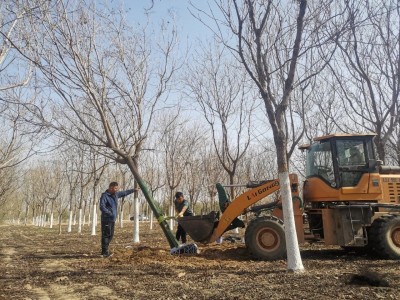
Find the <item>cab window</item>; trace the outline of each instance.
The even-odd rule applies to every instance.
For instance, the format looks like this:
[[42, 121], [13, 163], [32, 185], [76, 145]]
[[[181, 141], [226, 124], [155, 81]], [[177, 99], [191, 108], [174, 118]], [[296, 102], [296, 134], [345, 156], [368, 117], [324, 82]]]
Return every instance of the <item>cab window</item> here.
[[318, 144], [314, 144], [310, 147], [307, 158], [307, 162], [306, 171], [307, 177], [312, 176], [318, 176], [327, 181], [330, 185], [334, 185], [334, 179], [333, 166], [331, 146], [329, 141], [325, 141], [327, 142], [322, 142]]
[[364, 172], [363, 170], [367, 167], [367, 162], [364, 144], [364, 140], [337, 140], [336, 145], [338, 158], [340, 182], [341, 186], [346, 187], [356, 186]]

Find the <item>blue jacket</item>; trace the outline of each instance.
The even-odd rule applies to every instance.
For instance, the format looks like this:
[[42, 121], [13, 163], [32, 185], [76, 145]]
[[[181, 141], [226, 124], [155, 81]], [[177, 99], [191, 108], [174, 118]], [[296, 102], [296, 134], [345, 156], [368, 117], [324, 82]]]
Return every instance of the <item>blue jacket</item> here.
[[101, 195], [100, 202], [99, 206], [101, 211], [101, 220], [104, 221], [111, 221], [115, 222], [117, 217], [118, 207], [118, 201], [117, 199], [128, 195], [134, 192], [134, 189], [129, 189], [131, 190], [121, 191], [118, 192], [113, 195], [106, 191]]

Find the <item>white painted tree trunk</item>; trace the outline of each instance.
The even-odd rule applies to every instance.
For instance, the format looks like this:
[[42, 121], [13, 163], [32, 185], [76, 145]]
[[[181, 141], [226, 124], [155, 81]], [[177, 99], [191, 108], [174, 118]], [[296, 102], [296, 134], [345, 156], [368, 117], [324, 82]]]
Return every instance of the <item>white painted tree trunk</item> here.
[[134, 202], [134, 220], [133, 237], [133, 242], [136, 243], [140, 243], [139, 232], [139, 203], [138, 198], [135, 197]]
[[[172, 207], [171, 205], [170, 210], [169, 216], [175, 216], [175, 211], [173, 205]], [[172, 219], [170, 219], [170, 228], [173, 229], [174, 227], [174, 220]]]
[[91, 234], [92, 235], [96, 235], [96, 228], [97, 216], [96, 205], [97, 204], [93, 203], [92, 219]]
[[72, 230], [72, 224], [73, 214], [71, 209], [69, 212], [68, 226], [67, 231], [67, 232], [71, 232]]
[[94, 222], [95, 226], [99, 225], [98, 222], [99, 224], [98, 219], [99, 214], [97, 209], [97, 207], [96, 209]]
[[296, 231], [294, 215], [293, 210], [293, 204], [291, 194], [289, 175], [287, 171], [282, 173], [279, 173], [278, 177], [280, 182], [280, 190], [283, 203], [283, 211], [285, 230], [285, 236], [287, 251], [287, 266], [288, 270], [296, 272], [300, 272], [304, 271], [304, 269], [301, 258], [300, 253]]
[[48, 227], [53, 228], [53, 224], [54, 218], [53, 212], [51, 212], [50, 217], [50, 226]]
[[150, 230], [154, 229], [153, 228], [153, 215], [154, 217], [152, 210], [150, 213]]
[[61, 215], [58, 215], [58, 221], [57, 219], [58, 223], [58, 229], [59, 229], [58, 231], [60, 235], [62, 232], [62, 219]]
[[82, 231], [82, 218], [83, 220], [82, 213], [82, 208], [79, 208], [78, 213], [78, 233], [81, 233]]

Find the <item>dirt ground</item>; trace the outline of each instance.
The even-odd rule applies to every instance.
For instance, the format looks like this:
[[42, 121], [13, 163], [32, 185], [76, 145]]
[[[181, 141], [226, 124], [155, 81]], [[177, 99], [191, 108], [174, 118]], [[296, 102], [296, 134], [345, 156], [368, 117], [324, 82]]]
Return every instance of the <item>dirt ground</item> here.
[[151, 231], [147, 222], [141, 222], [141, 244], [132, 244], [132, 224], [128, 223], [122, 228], [116, 228], [115, 237], [110, 247], [114, 254], [111, 258], [100, 258], [100, 235], [90, 236], [88, 227], [84, 228], [83, 234], [67, 233], [58, 234], [58, 229], [40, 228], [29, 226], [0, 226], [0, 299], [199, 299], [400, 299], [400, 261], [376, 260], [361, 254], [347, 253], [338, 247], [327, 247], [319, 243], [301, 245], [301, 253], [305, 269], [304, 273], [293, 273], [286, 270], [286, 261], [255, 261], [247, 253], [243, 243], [225, 241], [221, 244], [199, 245], [200, 254], [175, 256], [170, 255], [168, 243], [157, 224]]

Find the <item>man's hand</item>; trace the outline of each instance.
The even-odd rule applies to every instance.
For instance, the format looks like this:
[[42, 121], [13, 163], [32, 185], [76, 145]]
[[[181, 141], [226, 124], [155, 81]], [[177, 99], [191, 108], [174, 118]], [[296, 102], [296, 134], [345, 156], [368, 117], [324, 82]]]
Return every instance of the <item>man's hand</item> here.
[[183, 213], [179, 213], [178, 212], [177, 217], [183, 217]]

